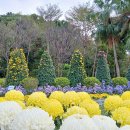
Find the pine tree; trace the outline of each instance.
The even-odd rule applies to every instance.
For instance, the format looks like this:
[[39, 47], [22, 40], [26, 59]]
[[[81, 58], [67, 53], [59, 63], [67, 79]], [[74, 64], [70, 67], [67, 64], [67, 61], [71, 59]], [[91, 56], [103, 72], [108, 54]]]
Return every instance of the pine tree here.
[[107, 63], [106, 53], [104, 51], [100, 51], [98, 54], [98, 59], [96, 71], [96, 78], [100, 80], [101, 83], [103, 80], [107, 83], [110, 83], [111, 78], [110, 73], [109, 65]]
[[23, 49], [16, 49], [10, 53], [10, 57], [7, 69], [6, 80], [5, 84], [7, 85], [5, 86], [11, 85], [15, 85], [15, 86], [20, 84], [20, 83], [23, 79], [28, 77], [29, 74], [28, 73], [29, 69], [28, 71], [28, 66], [26, 60], [25, 55], [23, 51]]
[[83, 83], [84, 79], [86, 78], [86, 74], [84, 66], [83, 57], [79, 50], [76, 50], [72, 56], [71, 63], [70, 71], [69, 72], [68, 77], [70, 81], [72, 86], [74, 86], [78, 84], [79, 83]]
[[51, 84], [50, 85], [55, 82], [54, 81], [54, 80], [56, 76], [55, 73], [55, 68], [53, 64], [53, 62], [49, 54], [47, 54], [49, 53], [45, 51], [42, 55], [41, 57], [40, 64], [38, 68], [38, 75], [37, 76], [39, 81], [39, 85]]
[[130, 80], [130, 67], [129, 65], [128, 71], [126, 75], [126, 77], [128, 80], [129, 82]]

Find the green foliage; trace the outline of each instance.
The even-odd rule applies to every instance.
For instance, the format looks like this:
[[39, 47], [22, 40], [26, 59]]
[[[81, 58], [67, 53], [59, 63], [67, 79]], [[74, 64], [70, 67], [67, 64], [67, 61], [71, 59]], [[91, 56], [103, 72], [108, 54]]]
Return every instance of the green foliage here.
[[49, 53], [45, 51], [42, 55], [41, 57], [40, 64], [39, 64], [37, 76], [39, 81], [39, 85], [41, 85], [50, 84], [50, 85], [54, 83], [54, 80], [56, 76], [55, 75], [55, 68], [53, 64], [53, 62], [49, 54], [47, 54]]
[[68, 77], [70, 81], [72, 86], [74, 86], [78, 84], [79, 83], [83, 83], [84, 78], [85, 79], [86, 75], [83, 59], [83, 57], [79, 50], [76, 50], [72, 56], [71, 63], [71, 65]]
[[0, 86], [4, 87], [5, 85], [5, 78], [0, 78]]
[[99, 52], [98, 61], [96, 71], [96, 78], [100, 80], [98, 81], [102, 82], [103, 79], [106, 83], [109, 83], [111, 79], [109, 66], [108, 66], [106, 58], [104, 55], [106, 53], [102, 52]]
[[68, 64], [63, 64], [62, 67], [62, 75], [63, 77], [67, 77], [70, 69], [70, 65]]
[[6, 86], [11, 85], [19, 85], [21, 81], [25, 78], [27, 78], [29, 74], [28, 73], [28, 67], [25, 56], [23, 50], [24, 49], [16, 49], [10, 53], [10, 57], [7, 69], [6, 80]]
[[86, 77], [84, 80], [84, 85], [88, 87], [93, 86], [94, 88], [95, 84], [98, 84], [99, 86], [100, 82], [96, 77]]
[[118, 85], [127, 85], [128, 80], [124, 77], [117, 77], [112, 79], [113, 83], [115, 86]]
[[128, 80], [129, 82], [130, 80], [130, 67], [129, 65], [128, 71], [126, 75], [126, 77]]
[[21, 83], [27, 91], [28, 90], [29, 90], [37, 88], [39, 83], [37, 78], [28, 77], [28, 78], [23, 79], [21, 82]]
[[69, 86], [70, 84], [70, 80], [68, 78], [64, 77], [57, 77], [59, 78], [55, 78], [54, 83], [57, 87], [58, 85], [62, 87]]

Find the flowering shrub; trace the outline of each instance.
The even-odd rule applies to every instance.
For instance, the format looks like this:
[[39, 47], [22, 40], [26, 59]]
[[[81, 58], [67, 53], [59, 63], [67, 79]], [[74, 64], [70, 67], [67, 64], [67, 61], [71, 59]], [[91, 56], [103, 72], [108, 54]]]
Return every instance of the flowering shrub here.
[[5, 82], [6, 86], [11, 85], [19, 85], [21, 81], [25, 78], [27, 78], [29, 74], [28, 73], [29, 69], [28, 71], [28, 67], [26, 61], [25, 55], [23, 51], [23, 49], [16, 49], [10, 53], [10, 57], [7, 69], [6, 80]]
[[13, 119], [15, 118], [16, 114], [20, 113], [22, 110], [22, 109], [18, 103], [11, 101], [8, 101], [0, 103], [0, 129], [3, 130], [8, 130], [9, 128], [9, 126]]
[[28, 108], [30, 109], [23, 110], [20, 114], [16, 115], [16, 116], [12, 122], [10, 126], [10, 130], [54, 130], [55, 126], [53, 121], [51, 117], [49, 117], [48, 113], [38, 108]]
[[125, 91], [127, 92], [124, 92], [121, 96], [122, 99], [125, 100], [130, 100], [130, 91]]
[[80, 101], [82, 101], [86, 99], [91, 100], [91, 98], [89, 94], [85, 92], [79, 92], [77, 93], [80, 98]]
[[119, 130], [130, 130], [130, 125], [126, 125], [126, 126], [121, 127]]

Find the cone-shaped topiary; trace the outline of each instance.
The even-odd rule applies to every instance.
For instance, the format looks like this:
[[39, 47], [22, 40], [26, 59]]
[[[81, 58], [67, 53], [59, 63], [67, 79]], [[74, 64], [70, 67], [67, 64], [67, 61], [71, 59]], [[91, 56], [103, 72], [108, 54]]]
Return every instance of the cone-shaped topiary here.
[[128, 80], [129, 82], [130, 80], [130, 67], [129, 65], [128, 71], [126, 75], [126, 77]]
[[15, 86], [20, 84], [20, 83], [23, 79], [28, 77], [29, 74], [28, 73], [29, 69], [28, 71], [28, 66], [26, 60], [25, 55], [23, 51], [23, 49], [16, 49], [10, 53], [10, 57], [7, 69], [6, 80], [5, 82], [6, 86], [11, 85], [15, 85]]
[[111, 78], [110, 74], [110, 70], [108, 65], [107, 62], [107, 58], [105, 57], [107, 57], [105, 52], [103, 51], [99, 51], [98, 56], [98, 61], [96, 71], [96, 78], [99, 79], [100, 82], [104, 81], [103, 80], [107, 83], [110, 83]]
[[54, 79], [56, 78], [54, 64], [53, 66], [53, 62], [49, 54], [47, 54], [49, 53], [45, 51], [42, 55], [41, 57], [40, 64], [38, 68], [38, 75], [37, 76], [39, 81], [39, 85], [51, 84], [50, 85], [53, 83], [54, 83]]
[[83, 57], [79, 50], [76, 50], [72, 56], [71, 63], [70, 71], [69, 72], [68, 77], [70, 81], [72, 86], [74, 86], [78, 84], [79, 83], [83, 83], [84, 80], [86, 76], [86, 74], [84, 66]]

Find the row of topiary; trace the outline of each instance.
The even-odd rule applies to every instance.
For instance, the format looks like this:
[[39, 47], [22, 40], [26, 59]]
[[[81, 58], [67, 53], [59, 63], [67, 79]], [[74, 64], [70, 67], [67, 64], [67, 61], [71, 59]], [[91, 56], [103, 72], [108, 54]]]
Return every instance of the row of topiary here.
[[[79, 50], [76, 50], [72, 56], [68, 77], [62, 77], [56, 78], [55, 69], [53, 62], [50, 56], [46, 51], [42, 54], [40, 62], [38, 67], [37, 74], [37, 78], [30, 78], [29, 75], [29, 71], [25, 56], [23, 49], [15, 49], [10, 53], [10, 57], [7, 70], [6, 79], [0, 79], [0, 85], [4, 85], [3, 84], [4, 81], [5, 86], [13, 85], [17, 86], [17, 85], [21, 84], [25, 87], [29, 89], [32, 88], [34, 88], [39, 85], [42, 86], [46, 85], [47, 84], [58, 86], [59, 85], [63, 87], [68, 85], [75, 86], [79, 83], [82, 83], [82, 85], [89, 86], [94, 86], [96, 82], [96, 84], [100, 84], [102, 81], [103, 79], [106, 83], [110, 83], [111, 79], [109, 69], [106, 58], [106, 54], [103, 52], [99, 52], [98, 56], [98, 60], [96, 72], [96, 78], [94, 77], [87, 77], [86, 74], [83, 59], [83, 57]], [[115, 86], [116, 85], [126, 85], [128, 81], [127, 80], [127, 79], [122, 77], [118, 77], [113, 79], [112, 80]]]

